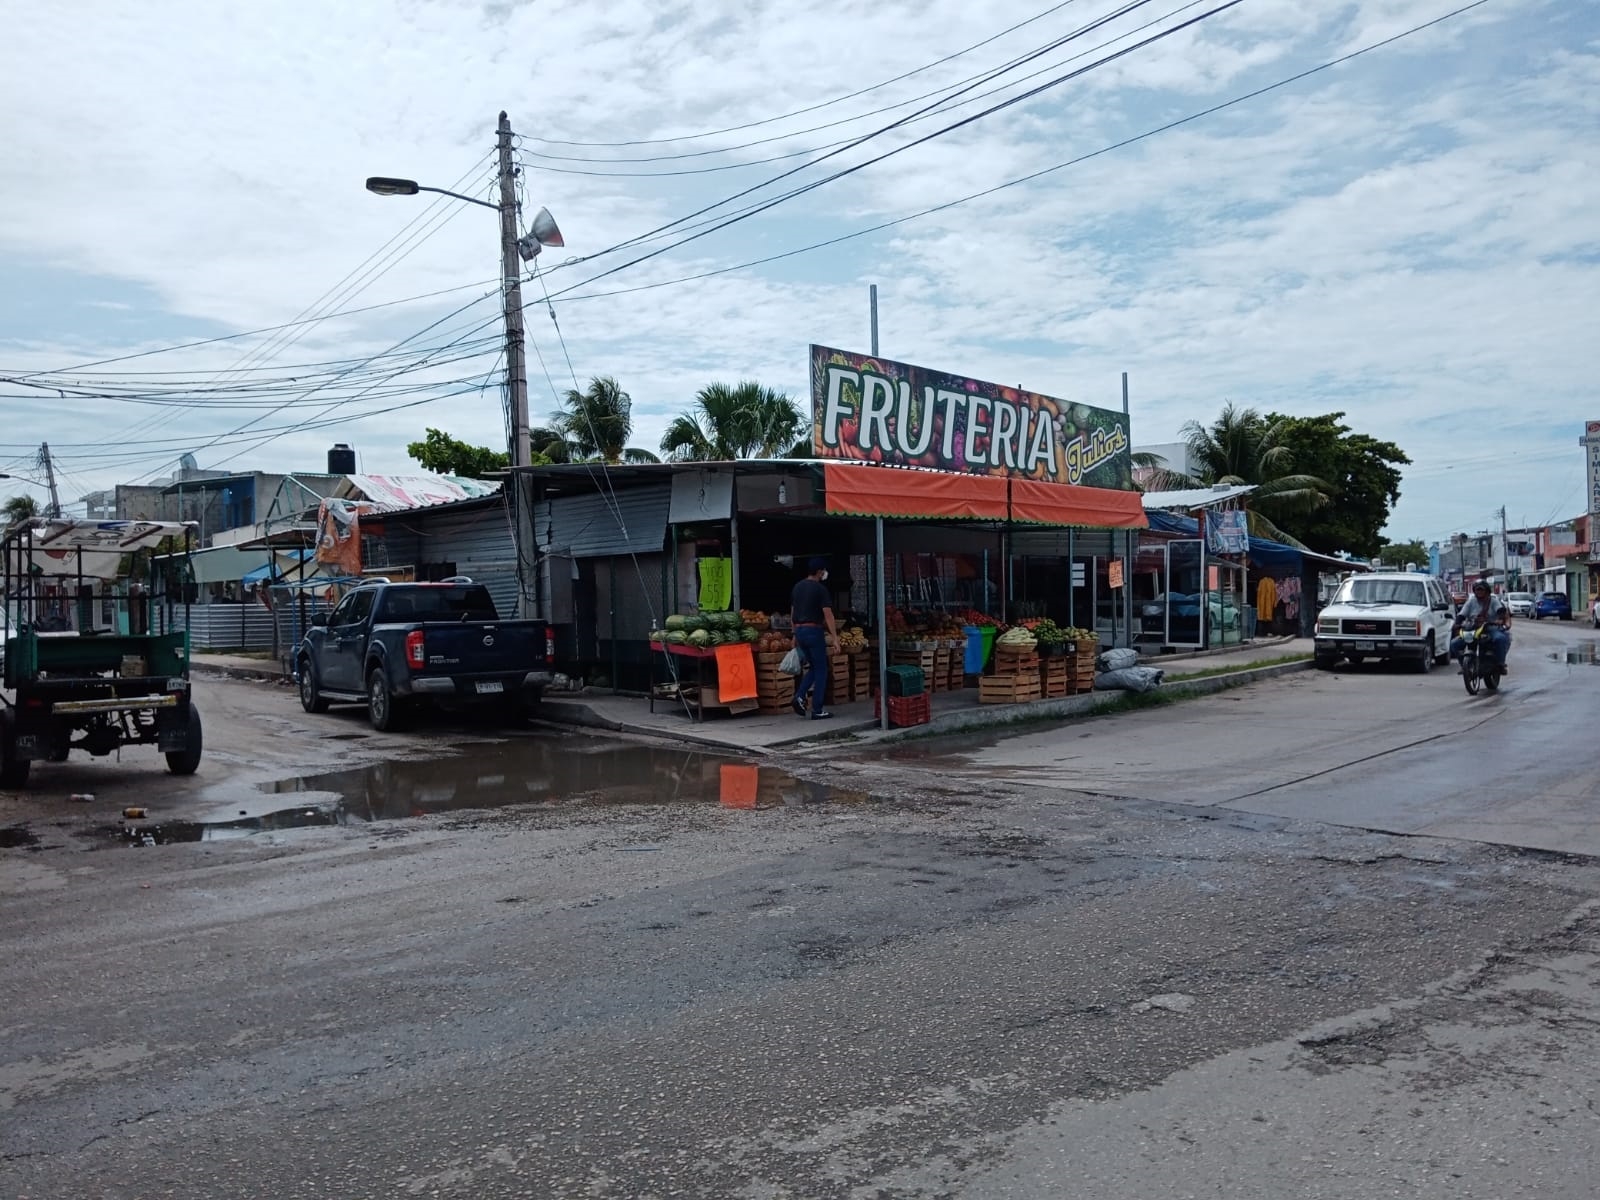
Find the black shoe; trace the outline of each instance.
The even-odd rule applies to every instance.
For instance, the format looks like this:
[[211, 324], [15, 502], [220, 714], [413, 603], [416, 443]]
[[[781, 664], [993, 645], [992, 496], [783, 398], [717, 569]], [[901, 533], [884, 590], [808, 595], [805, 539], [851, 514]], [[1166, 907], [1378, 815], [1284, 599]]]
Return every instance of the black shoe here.
[[797, 697], [791, 702], [791, 706], [799, 717], [804, 718], [807, 716], [805, 701]]
[[811, 720], [819, 720], [832, 718], [834, 714], [825, 710], [822, 710], [811, 713]]

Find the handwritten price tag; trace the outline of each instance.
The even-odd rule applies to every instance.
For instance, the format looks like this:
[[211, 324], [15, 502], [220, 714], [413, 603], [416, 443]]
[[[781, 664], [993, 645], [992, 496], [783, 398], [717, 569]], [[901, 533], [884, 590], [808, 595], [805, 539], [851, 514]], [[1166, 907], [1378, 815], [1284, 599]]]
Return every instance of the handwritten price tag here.
[[718, 699], [725, 704], [730, 701], [756, 698], [758, 694], [756, 672], [752, 650], [748, 642], [715, 647], [718, 678], [717, 689]]

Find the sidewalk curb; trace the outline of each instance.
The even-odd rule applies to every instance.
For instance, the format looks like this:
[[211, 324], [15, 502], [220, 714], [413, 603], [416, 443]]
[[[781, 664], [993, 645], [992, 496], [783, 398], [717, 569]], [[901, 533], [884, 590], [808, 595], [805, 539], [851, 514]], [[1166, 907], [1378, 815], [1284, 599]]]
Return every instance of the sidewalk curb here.
[[226, 679], [280, 683], [291, 682], [281, 670], [274, 669], [225, 666], [191, 661], [190, 667], [191, 675], [203, 678]]
[[1166, 655], [1141, 655], [1138, 665], [1162, 668], [1165, 664], [1198, 661], [1239, 653], [1247, 649], [1258, 649], [1286, 645], [1301, 639], [1295, 635], [1278, 635], [1252, 640], [1248, 646], [1238, 645]]
[[[993, 705], [947, 714], [923, 725], [879, 731], [875, 727], [870, 742], [879, 743], [981, 731], [1013, 724], [1028, 724], [1051, 717], [1093, 716], [1098, 710], [1115, 705], [1128, 693], [1119, 690], [1092, 693], [1055, 700], [1015, 705]], [[1279, 676], [1312, 669], [1312, 659], [1246, 670], [1163, 686], [1157, 691], [1174, 701], [1198, 698]]]

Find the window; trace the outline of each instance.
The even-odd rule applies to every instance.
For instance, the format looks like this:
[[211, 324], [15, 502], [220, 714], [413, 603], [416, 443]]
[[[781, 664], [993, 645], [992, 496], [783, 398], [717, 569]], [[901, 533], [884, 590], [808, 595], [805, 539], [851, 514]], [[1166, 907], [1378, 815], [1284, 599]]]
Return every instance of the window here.
[[379, 622], [398, 621], [428, 621], [497, 620], [498, 616], [489, 593], [483, 585], [420, 585], [386, 592]]
[[1426, 589], [1422, 580], [1375, 579], [1352, 577], [1342, 585], [1335, 599], [1335, 603], [1408, 605], [1420, 607], [1427, 606]]

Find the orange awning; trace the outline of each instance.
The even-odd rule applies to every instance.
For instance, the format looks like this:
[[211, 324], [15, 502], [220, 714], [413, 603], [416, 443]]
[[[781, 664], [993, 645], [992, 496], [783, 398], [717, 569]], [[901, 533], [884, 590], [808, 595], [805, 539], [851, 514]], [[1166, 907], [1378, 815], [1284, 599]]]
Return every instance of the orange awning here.
[[1029, 480], [1012, 479], [1011, 484], [1010, 516], [1013, 521], [1050, 525], [1094, 528], [1141, 529], [1148, 527], [1140, 492], [1135, 492]]
[[1006, 521], [1008, 515], [1008, 482], [1005, 478], [945, 472], [909, 470], [875, 466], [828, 463], [823, 466], [826, 512], [845, 515]]

